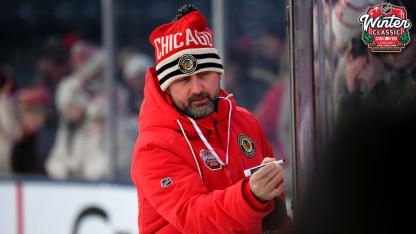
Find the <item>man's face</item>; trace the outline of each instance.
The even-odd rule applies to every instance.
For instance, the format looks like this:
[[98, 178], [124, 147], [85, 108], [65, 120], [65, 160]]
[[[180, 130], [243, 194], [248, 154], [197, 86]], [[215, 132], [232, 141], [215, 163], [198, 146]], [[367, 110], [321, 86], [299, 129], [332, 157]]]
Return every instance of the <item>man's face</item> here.
[[190, 75], [179, 79], [173, 82], [168, 88], [168, 92], [175, 106], [185, 114], [195, 119], [206, 117], [215, 111], [215, 106], [219, 95], [221, 74], [216, 72], [209, 71]]

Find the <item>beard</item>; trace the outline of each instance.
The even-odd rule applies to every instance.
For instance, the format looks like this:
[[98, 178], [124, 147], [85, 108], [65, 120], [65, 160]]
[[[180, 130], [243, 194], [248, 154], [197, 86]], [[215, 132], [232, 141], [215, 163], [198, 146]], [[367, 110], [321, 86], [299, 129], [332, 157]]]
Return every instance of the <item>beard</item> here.
[[[187, 106], [183, 109], [177, 106], [173, 98], [171, 98], [176, 108], [183, 114], [193, 118], [194, 119], [198, 119], [203, 118], [208, 116], [216, 110], [217, 102], [219, 94], [219, 92], [217, 92], [212, 98], [208, 93], [204, 92], [203, 93], [189, 97], [187, 100]], [[207, 102], [203, 103], [204, 104], [193, 105], [192, 102], [196, 100], [207, 97]]]

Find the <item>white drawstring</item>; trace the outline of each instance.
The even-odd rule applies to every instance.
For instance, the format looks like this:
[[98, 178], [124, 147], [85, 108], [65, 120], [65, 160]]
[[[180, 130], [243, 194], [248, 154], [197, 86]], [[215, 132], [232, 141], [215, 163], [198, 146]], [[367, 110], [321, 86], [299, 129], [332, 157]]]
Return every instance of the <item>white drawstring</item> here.
[[[228, 165], [229, 140], [230, 136], [230, 130], [232, 106], [231, 100], [228, 98], [234, 95], [230, 94], [226, 97], [220, 97], [218, 98], [224, 99], [228, 101], [230, 106], [229, 110], [228, 123], [228, 129], [226, 153], [226, 163], [224, 164], [215, 151], [209, 143], [201, 131], [197, 124], [191, 117], [187, 116], [188, 119], [190, 120], [198, 134], [201, 139], [211, 153], [216, 159], [220, 164], [221, 166], [225, 166]], [[200, 168], [195, 154], [191, 145], [179, 120], [177, 118], [177, 121], [181, 129], [182, 133], [186, 140], [191, 151], [198, 169], [201, 179], [203, 179], [202, 173]]]
[[230, 105], [229, 111], [228, 126], [227, 142], [226, 155], [226, 165], [228, 165], [228, 155], [229, 145], [230, 131], [230, 127], [231, 121], [230, 123], [231, 118], [232, 104], [230, 99], [228, 98], [233, 96], [233, 94], [229, 94], [228, 96], [224, 98], [225, 97], [218, 97], [224, 99], [228, 101]]
[[187, 116], [190, 120], [198, 134], [203, 142], [211, 153], [216, 159], [220, 164], [222, 166], [227, 165], [225, 164], [224, 164], [212, 147], [204, 136], [200, 129], [196, 123], [192, 118]]
[[230, 94], [226, 97], [219, 97], [219, 98], [228, 100], [230, 105], [229, 112], [228, 126], [228, 130], [226, 154], [226, 161], [225, 165], [213, 148], [207, 140], [200, 129], [197, 124], [191, 117], [187, 116], [188, 119], [190, 120], [198, 134], [201, 139], [211, 153], [216, 159], [220, 164], [221, 166], [225, 166], [228, 165], [228, 156], [229, 142], [230, 128], [231, 112], [232, 108], [232, 104], [230, 100], [228, 99], [233, 95], [231, 94]]
[[186, 140], [191, 151], [194, 158], [195, 162], [196, 165], [200, 176], [203, 181], [203, 178], [202, 173], [200, 168], [195, 154], [189, 140], [188, 139], [181, 124], [179, 120], [177, 118], [177, 121], [181, 129], [182, 133]]

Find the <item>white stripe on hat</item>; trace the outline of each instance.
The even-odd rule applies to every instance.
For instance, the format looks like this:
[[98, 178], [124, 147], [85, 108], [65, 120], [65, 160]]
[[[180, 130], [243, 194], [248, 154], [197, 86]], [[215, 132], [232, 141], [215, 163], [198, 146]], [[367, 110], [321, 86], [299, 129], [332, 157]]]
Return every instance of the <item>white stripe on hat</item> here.
[[[182, 77], [188, 76], [190, 74], [180, 74], [175, 76], [174, 76], [170, 78], [165, 82], [161, 85], [161, 90], [164, 91], [166, 90], [168, 86], [176, 80]], [[207, 67], [209, 68], [204, 68], [197, 71], [194, 73], [198, 73], [208, 71], [212, 71], [220, 73], [223, 73], [223, 69], [219, 68], [211, 67]]]
[[213, 53], [218, 55], [218, 52], [216, 48], [190, 48], [192, 49], [188, 49], [182, 50], [176, 53], [165, 59], [157, 64], [156, 69], [157, 70], [164, 66], [165, 65], [181, 57], [182, 55], [187, 54], [196, 55], [200, 54], [204, 54]]
[[[159, 80], [163, 79], [166, 75], [179, 69], [179, 67], [177, 64], [165, 70], [160, 74], [158, 74], [158, 80]], [[220, 59], [212, 58], [206, 58], [204, 59], [197, 59], [197, 64], [200, 65], [204, 64], [205, 63], [214, 63], [221, 64], [221, 60]], [[196, 72], [200, 72], [199, 70]]]

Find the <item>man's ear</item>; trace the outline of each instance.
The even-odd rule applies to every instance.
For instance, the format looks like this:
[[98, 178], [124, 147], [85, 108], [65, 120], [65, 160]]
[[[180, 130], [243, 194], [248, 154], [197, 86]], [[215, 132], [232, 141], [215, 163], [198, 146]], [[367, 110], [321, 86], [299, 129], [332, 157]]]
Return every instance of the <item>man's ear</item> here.
[[223, 73], [218, 73], [219, 75], [219, 80], [221, 80], [223, 75]]

